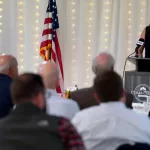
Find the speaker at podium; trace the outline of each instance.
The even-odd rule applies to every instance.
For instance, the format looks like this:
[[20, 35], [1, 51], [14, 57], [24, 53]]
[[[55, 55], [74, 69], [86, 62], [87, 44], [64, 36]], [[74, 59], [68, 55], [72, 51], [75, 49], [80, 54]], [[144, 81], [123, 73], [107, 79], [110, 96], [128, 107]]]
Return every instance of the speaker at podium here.
[[136, 69], [131, 71], [125, 71], [125, 88], [128, 92], [132, 94], [134, 98], [134, 103], [142, 103], [146, 102], [150, 103], [150, 58], [143, 58], [133, 57], [129, 57], [128, 60], [129, 61], [134, 64]]

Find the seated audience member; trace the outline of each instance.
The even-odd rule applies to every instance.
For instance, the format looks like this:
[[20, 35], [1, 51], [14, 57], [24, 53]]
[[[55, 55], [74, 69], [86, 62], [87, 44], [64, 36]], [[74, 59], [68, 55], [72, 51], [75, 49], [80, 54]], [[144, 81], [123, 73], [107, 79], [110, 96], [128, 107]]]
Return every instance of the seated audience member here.
[[16, 58], [10, 55], [0, 54], [0, 118], [4, 117], [9, 113], [13, 106], [10, 94], [10, 85], [11, 83], [13, 78], [15, 78], [18, 74], [18, 68], [17, 68], [18, 66]]
[[[91, 87], [81, 89], [71, 92], [71, 93], [70, 97], [78, 103], [81, 110], [92, 106], [100, 104], [99, 103], [99, 102], [95, 96], [95, 92], [93, 86]], [[102, 53], [101, 53], [97, 56], [94, 58], [92, 65], [92, 70], [95, 75], [99, 72], [105, 70], [113, 70], [114, 68], [114, 62], [115, 64], [114, 58], [109, 54], [104, 52]]]
[[143, 115], [138, 114], [125, 106], [125, 102], [126, 98], [121, 77], [113, 71], [106, 71], [96, 76], [94, 81], [94, 85], [97, 95], [101, 102], [100, 106], [96, 106], [83, 110], [75, 115], [72, 122], [75, 126], [80, 134], [82, 135], [85, 145], [88, 150], [115, 150], [119, 146], [126, 143], [131, 142], [137, 142], [146, 143], [150, 144], [150, 121], [148, 117]]
[[47, 115], [44, 111], [45, 109], [45, 89], [43, 81], [42, 83], [42, 79], [39, 75], [28, 73], [26, 73], [21, 75], [12, 82], [11, 89], [11, 94], [13, 101], [16, 106], [9, 115], [0, 121], [0, 149], [3, 150], [51, 150], [49, 149], [56, 150], [71, 150], [75, 149], [80, 150], [84, 150], [84, 146], [80, 136], [70, 122], [66, 119], [60, 117], [52, 116]]
[[66, 99], [59, 96], [57, 92], [56, 94], [56, 89], [58, 85], [59, 81], [59, 72], [57, 66], [53, 62], [49, 61], [48, 61], [40, 64], [39, 69], [39, 73], [43, 78], [44, 83], [46, 88], [47, 88], [46, 99], [47, 101], [46, 110], [48, 114], [54, 114], [52, 115], [62, 116], [68, 119], [72, 119], [77, 112], [79, 111], [79, 107], [76, 102], [70, 99]]

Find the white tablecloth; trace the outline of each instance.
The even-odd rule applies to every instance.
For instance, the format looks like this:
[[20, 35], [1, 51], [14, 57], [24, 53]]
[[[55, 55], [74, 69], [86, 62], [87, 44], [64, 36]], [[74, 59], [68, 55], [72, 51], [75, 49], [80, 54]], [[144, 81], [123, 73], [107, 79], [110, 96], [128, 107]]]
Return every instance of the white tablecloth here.
[[150, 103], [133, 103], [132, 106], [133, 106], [133, 110], [138, 113], [148, 115], [148, 114], [150, 110]]

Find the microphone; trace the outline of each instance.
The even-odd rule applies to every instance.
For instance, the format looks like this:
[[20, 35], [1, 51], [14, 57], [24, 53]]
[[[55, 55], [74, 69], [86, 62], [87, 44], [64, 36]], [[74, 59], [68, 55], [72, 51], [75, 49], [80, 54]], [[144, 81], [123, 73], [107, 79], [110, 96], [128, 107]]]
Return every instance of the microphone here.
[[75, 84], [76, 90], [78, 90], [78, 86], [76, 85]]
[[138, 57], [138, 50], [140, 46], [144, 45], [144, 41], [146, 41], [142, 38], [140, 38], [136, 43], [137, 47], [135, 49], [136, 54], [135, 57]]
[[125, 61], [123, 72], [123, 74], [122, 81], [124, 79], [125, 69], [128, 58], [135, 53], [136, 53], [135, 57], [138, 57], [138, 50], [140, 46], [144, 45], [144, 41], [146, 41], [142, 38], [140, 38], [136, 43], [137, 47], [136, 47], [134, 52], [128, 55]]

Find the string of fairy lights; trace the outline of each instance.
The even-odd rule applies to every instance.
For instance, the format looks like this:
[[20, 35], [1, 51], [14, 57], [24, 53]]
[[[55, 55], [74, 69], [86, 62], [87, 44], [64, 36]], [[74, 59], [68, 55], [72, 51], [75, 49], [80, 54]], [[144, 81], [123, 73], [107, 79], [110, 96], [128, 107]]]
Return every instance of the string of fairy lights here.
[[140, 17], [140, 22], [139, 29], [137, 34], [138, 38], [140, 36], [142, 31], [144, 28], [146, 24], [145, 25], [146, 21], [146, 16], [145, 18], [146, 14], [146, 2], [148, 1], [144, 0], [141, 0], [140, 3], [140, 14], [139, 19]]
[[[132, 43], [132, 24], [131, 19], [132, 21], [131, 17], [132, 19], [132, 0], [128, 0], [128, 43], [127, 52], [127, 56], [131, 54], [132, 52], [133, 54]], [[131, 69], [132, 65], [128, 60], [126, 68], [129, 70]]]
[[35, 26], [34, 31], [34, 35], [33, 33], [34, 37], [34, 42], [35, 40], [34, 45], [34, 54], [33, 58], [34, 62], [34, 72], [38, 71], [37, 70], [39, 57], [39, 48], [40, 44], [39, 46], [40, 42], [39, 44], [40, 29], [40, 16], [39, 18], [40, 14], [39, 16], [40, 12], [40, 0], [35, 0], [35, 18], [34, 16], [35, 19], [34, 28]]
[[103, 33], [104, 37], [104, 50], [107, 51], [109, 47], [109, 34], [110, 24], [111, 10], [111, 4], [112, 4], [111, 0], [106, 0], [104, 3], [104, 20], [103, 18], [104, 24], [104, 35]]
[[[4, 22], [3, 17], [3, 8], [4, 0], [0, 0], [0, 41], [2, 41], [2, 37], [3, 37], [2, 33], [3, 29], [3, 20]], [[3, 50], [2, 45], [3, 42], [0, 42], [0, 52], [1, 54]]]
[[22, 0], [18, 0], [18, 61], [19, 67], [18, 65], [19, 69], [19, 72], [23, 72], [24, 70], [24, 22], [23, 24], [24, 20], [24, 1]]
[[72, 31], [71, 35], [72, 33], [71, 37], [72, 35], [71, 44], [72, 59], [71, 67], [72, 65], [71, 69], [72, 79], [72, 85], [75, 85], [77, 81], [76, 78], [76, 66], [75, 68], [76, 64], [76, 31], [77, 33], [76, 28], [77, 28], [76, 25], [76, 19], [77, 21], [76, 15], [77, 17], [76, 8], [76, 0], [72, 0], [71, 3], [71, 17], [72, 15], [71, 20], [71, 31]]
[[2, 21], [3, 15], [2, 17], [3, 9], [3, 5], [4, 1], [2, 0], [0, 0], [0, 34], [2, 31]]
[[84, 69], [86, 69], [85, 74], [85, 80], [84, 84], [85, 88], [87, 86], [89, 86], [89, 82], [90, 74], [91, 66], [92, 50], [92, 28], [93, 16], [94, 2], [93, 0], [89, 0], [88, 4], [87, 19], [87, 26], [88, 24], [87, 29], [87, 37], [86, 35], [87, 43], [86, 41], [87, 45], [86, 43], [87, 46], [85, 50], [86, 51], [85, 54], [87, 54], [85, 58], [86, 59], [86, 63], [85, 64], [86, 68]]

